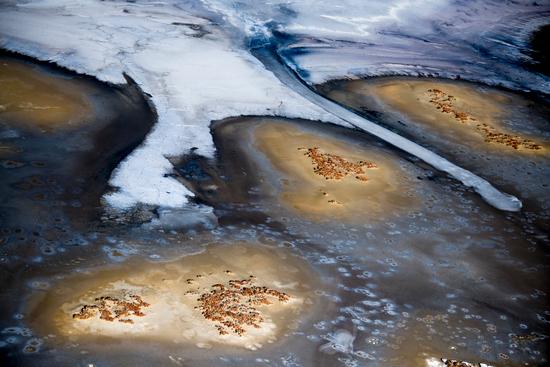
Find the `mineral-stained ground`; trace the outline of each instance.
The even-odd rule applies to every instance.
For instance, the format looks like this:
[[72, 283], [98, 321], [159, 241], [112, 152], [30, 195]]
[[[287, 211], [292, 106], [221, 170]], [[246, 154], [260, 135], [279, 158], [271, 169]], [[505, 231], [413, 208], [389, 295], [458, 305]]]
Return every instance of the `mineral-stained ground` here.
[[0, 48], [22, 53], [0, 52], [0, 366], [291, 366], [406, 366], [431, 367], [542, 366], [548, 364], [550, 196], [550, 140], [546, 44], [548, 7], [540, 2], [293, 1], [162, 1], [37, 1], [0, 3]]

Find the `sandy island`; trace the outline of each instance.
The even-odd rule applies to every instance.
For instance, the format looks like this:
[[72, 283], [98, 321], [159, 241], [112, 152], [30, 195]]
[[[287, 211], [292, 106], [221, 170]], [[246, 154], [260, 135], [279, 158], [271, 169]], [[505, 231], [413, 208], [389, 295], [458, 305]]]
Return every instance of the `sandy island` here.
[[[517, 152], [533, 154], [546, 153], [550, 147], [549, 142], [537, 137], [514, 131], [503, 123], [506, 109], [513, 105], [512, 97], [506, 93], [495, 90], [489, 90], [458, 82], [449, 82], [440, 80], [406, 79], [399, 80], [383, 78], [379, 80], [366, 81], [358, 80], [347, 83], [346, 89], [356, 95], [371, 96], [379, 102], [393, 109], [407, 118], [443, 133], [445, 137], [458, 142], [466, 142], [475, 147], [482, 147], [496, 149], [504, 153], [510, 153]], [[329, 97], [343, 103], [349, 103], [356, 108], [360, 108], [355, 101], [348, 100], [350, 97], [339, 91], [329, 92]]]
[[94, 270], [65, 278], [43, 296], [38, 296], [29, 311], [33, 326], [47, 334], [57, 334], [72, 340], [101, 342], [105, 338], [183, 343], [208, 349], [215, 344], [256, 349], [274, 341], [297, 326], [297, 321], [313, 304], [315, 278], [304, 261], [285, 252], [264, 247], [240, 244], [229, 246], [211, 246], [203, 253], [187, 256], [177, 261], [164, 263], [142, 262], [122, 264], [110, 269]]
[[282, 201], [289, 206], [310, 217], [323, 218], [338, 217], [342, 219], [363, 221], [367, 217], [374, 217], [403, 208], [411, 209], [417, 200], [406, 194], [405, 187], [410, 184], [406, 175], [397, 164], [395, 158], [376, 147], [370, 148], [300, 128], [289, 123], [265, 122], [257, 126], [254, 132], [255, 144], [258, 149], [263, 152], [274, 167], [285, 175], [282, 179]]

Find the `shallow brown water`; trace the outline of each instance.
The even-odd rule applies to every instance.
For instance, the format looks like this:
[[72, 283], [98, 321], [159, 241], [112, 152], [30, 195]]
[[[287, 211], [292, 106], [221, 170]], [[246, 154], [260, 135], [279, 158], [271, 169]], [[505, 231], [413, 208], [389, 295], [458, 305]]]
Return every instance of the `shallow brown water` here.
[[[0, 158], [13, 161], [2, 171], [0, 195], [6, 204], [0, 208], [1, 223], [0, 262], [0, 365], [43, 366], [213, 366], [386, 366], [390, 365], [425, 366], [428, 358], [450, 358], [486, 362], [500, 366], [541, 365], [547, 362], [548, 286], [548, 261], [545, 241], [525, 228], [521, 215], [502, 213], [487, 205], [473, 192], [422, 163], [364, 133], [318, 122], [264, 117], [241, 117], [213, 123], [212, 132], [218, 153], [214, 160], [192, 154], [171, 158], [175, 165], [173, 175], [196, 193], [195, 203], [212, 205], [215, 212], [202, 218], [198, 205], [193, 210], [140, 207], [125, 213], [103, 212], [98, 199], [107, 188], [107, 176], [122, 157], [142, 139], [154, 117], [135, 87], [110, 87], [55, 69], [36, 65], [37, 70], [85, 84], [96, 92], [82, 95], [91, 108], [91, 118], [68, 129], [34, 130], [15, 121], [1, 121]], [[288, 293], [291, 301], [258, 307], [266, 321], [244, 337], [216, 334], [215, 323], [205, 320], [196, 308], [198, 296], [234, 279], [243, 279], [254, 274], [257, 285]], [[100, 296], [122, 298], [138, 292], [149, 305], [143, 308], [144, 316], [131, 316], [133, 323], [106, 321], [97, 315], [82, 320], [71, 317]], [[315, 171], [323, 159], [339, 162], [336, 169]], [[307, 149], [318, 147], [320, 156], [313, 160]], [[123, 121], [137, 121], [130, 135]], [[324, 177], [335, 170], [345, 176], [335, 179]], [[44, 200], [31, 200], [34, 194], [44, 194]], [[361, 161], [377, 164], [369, 169]]]
[[[347, 144], [329, 136], [309, 133], [290, 124], [266, 122], [254, 128], [253, 137], [255, 147], [265, 155], [270, 164], [283, 173], [285, 178], [279, 179], [283, 190], [281, 197], [285, 204], [299, 213], [314, 218], [330, 218], [334, 220], [363, 222], [369, 218], [383, 218], [385, 213], [414, 208], [418, 204], [411, 194], [407, 195], [407, 186], [412, 186], [399, 167], [378, 149], [369, 149], [364, 146]], [[313, 151], [319, 158], [317, 163], [310, 157]], [[359, 165], [355, 162], [360, 162], [365, 165]]]
[[[32, 328], [43, 335], [54, 334], [58, 336], [50, 341], [61, 346], [69, 341], [97, 347], [113, 339], [126, 344], [123, 348], [128, 349], [152, 342], [177, 344], [173, 348], [185, 349], [187, 354], [193, 354], [198, 358], [197, 349], [208, 349], [211, 359], [222, 350], [224, 354], [239, 353], [244, 348], [254, 350], [283, 339], [288, 333], [317, 309], [323, 307], [313, 291], [319, 288], [319, 279], [306, 263], [283, 249], [271, 249], [260, 244], [250, 245], [236, 243], [231, 246], [209, 245], [204, 252], [186, 256], [176, 261], [156, 262], [135, 259], [102, 269], [92, 269], [81, 274], [65, 276], [45, 292], [30, 301], [29, 320]], [[220, 284], [228, 288], [228, 281], [251, 282], [250, 286], [246, 285], [235, 287], [265, 287], [285, 293], [289, 298], [282, 302], [271, 297], [266, 300], [270, 303], [257, 305], [251, 312], [259, 312], [261, 319], [256, 326], [242, 324], [243, 329], [242, 336], [217, 322], [205, 319], [197, 309], [199, 305], [198, 299], [201, 295], [209, 293]], [[146, 304], [140, 317], [130, 315], [125, 321], [102, 319], [95, 313], [84, 319], [74, 317], [84, 305], [94, 304], [96, 297], [108, 297], [122, 299], [129, 296], [138, 295]], [[240, 305], [245, 308], [246, 302]]]
[[[524, 205], [525, 222], [542, 237], [549, 231], [550, 212], [547, 180], [550, 175], [550, 130], [548, 125], [550, 109], [544, 101], [534, 99], [507, 91], [467, 82], [428, 78], [417, 79], [405, 77], [382, 77], [364, 80], [336, 81], [317, 87], [320, 93], [413, 140], [486, 179], [499, 188], [520, 198]], [[510, 145], [487, 140], [487, 131], [496, 134], [507, 134], [507, 139], [513, 138], [518, 141], [529, 140], [541, 149], [528, 149], [520, 145], [517, 150]], [[430, 101], [435, 97], [429, 91], [434, 89], [444, 92], [445, 98], [453, 97], [451, 112], [446, 112]], [[455, 117], [456, 112], [469, 116], [463, 121]]]
[[56, 129], [65, 129], [78, 126], [91, 118], [92, 107], [86, 97], [94, 91], [90, 86], [68, 78], [63, 78], [44, 72], [34, 65], [16, 58], [2, 57], [0, 61], [0, 115], [2, 120], [17, 123], [29, 129], [38, 129], [42, 131], [50, 131]]

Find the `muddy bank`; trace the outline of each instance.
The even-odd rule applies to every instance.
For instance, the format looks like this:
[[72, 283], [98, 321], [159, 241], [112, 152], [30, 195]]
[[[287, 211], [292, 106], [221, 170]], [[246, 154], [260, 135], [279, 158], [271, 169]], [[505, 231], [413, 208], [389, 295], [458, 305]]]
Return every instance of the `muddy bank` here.
[[550, 174], [550, 131], [548, 124], [550, 109], [543, 100], [532, 100], [524, 96], [478, 84], [440, 79], [397, 77], [383, 77], [364, 80], [336, 81], [317, 86], [318, 91], [329, 98], [417, 142], [469, 170], [487, 179], [499, 188], [520, 198], [524, 204], [524, 223], [547, 232], [550, 213], [547, 203], [548, 199], [547, 178]]

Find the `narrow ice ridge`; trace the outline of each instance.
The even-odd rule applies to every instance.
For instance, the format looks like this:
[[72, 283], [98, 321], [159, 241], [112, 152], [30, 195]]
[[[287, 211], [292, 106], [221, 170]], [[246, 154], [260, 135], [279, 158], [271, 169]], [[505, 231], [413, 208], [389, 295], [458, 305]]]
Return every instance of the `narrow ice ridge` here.
[[484, 179], [458, 166], [429, 150], [387, 129], [360, 116], [336, 103], [331, 101], [312, 91], [305, 83], [298, 79], [295, 73], [285, 65], [274, 49], [269, 47], [257, 49], [253, 52], [266, 66], [270, 70], [285, 84], [313, 103], [361, 130], [365, 131], [406, 152], [420, 159], [441, 171], [445, 172], [465, 185], [474, 189], [485, 201], [499, 210], [510, 211], [519, 211], [522, 206], [521, 200], [512, 195], [501, 192]]

